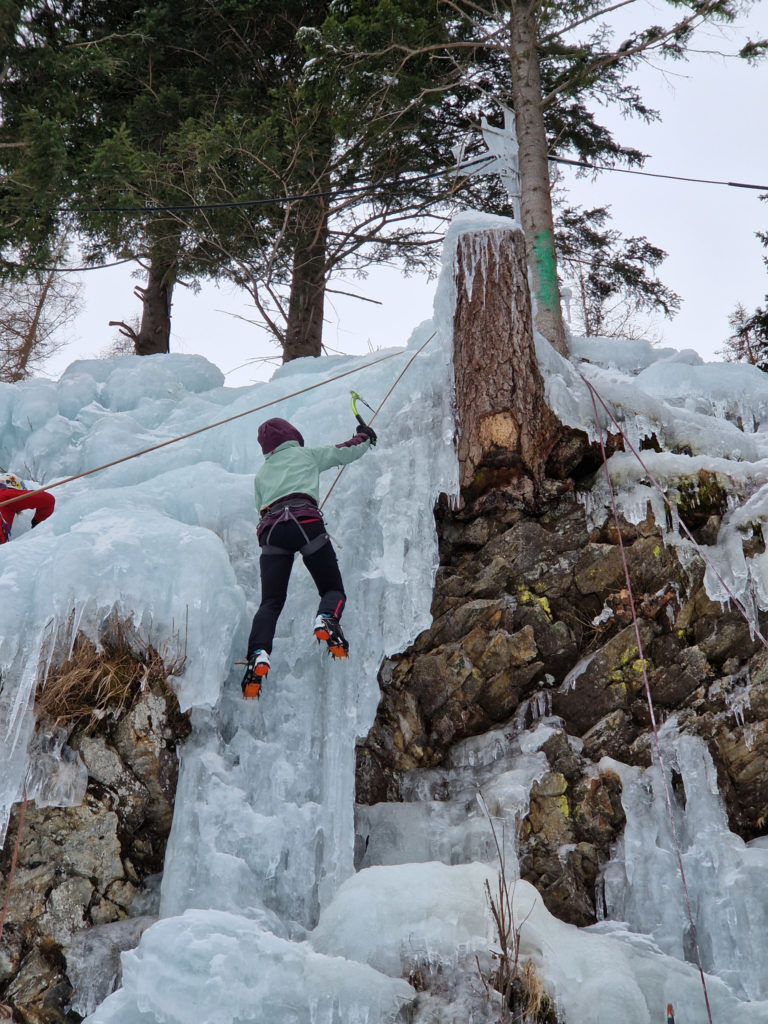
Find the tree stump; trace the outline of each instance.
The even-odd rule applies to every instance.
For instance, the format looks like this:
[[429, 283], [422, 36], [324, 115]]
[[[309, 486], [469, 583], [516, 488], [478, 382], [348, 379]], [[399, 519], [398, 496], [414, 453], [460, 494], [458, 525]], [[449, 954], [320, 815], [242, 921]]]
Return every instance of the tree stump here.
[[534, 350], [532, 315], [523, 232], [518, 228], [497, 228], [463, 233], [458, 239], [455, 266], [457, 296], [454, 317], [454, 370], [459, 431], [458, 450], [462, 498], [468, 502], [490, 488], [514, 486], [533, 499], [542, 481], [546, 459], [558, 435], [559, 422], [545, 403], [543, 381]]

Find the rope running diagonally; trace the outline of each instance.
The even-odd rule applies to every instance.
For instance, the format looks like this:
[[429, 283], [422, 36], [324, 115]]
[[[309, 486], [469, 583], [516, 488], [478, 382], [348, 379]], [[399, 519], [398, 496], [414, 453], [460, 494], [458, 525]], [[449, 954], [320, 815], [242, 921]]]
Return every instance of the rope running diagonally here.
[[[396, 378], [376, 409], [370, 421], [372, 423], [387, 400], [408, 369], [417, 357], [435, 336], [438, 331], [434, 331], [418, 349], [412, 355], [406, 364]], [[330, 496], [346, 466], [342, 466], [330, 486], [319, 507], [322, 509]]]
[[697, 936], [690, 898], [666, 775], [653, 702], [646, 667], [646, 663], [635, 604], [631, 578], [625, 552], [613, 486], [610, 476], [602, 429], [600, 424], [594, 388], [586, 381], [592, 401], [602, 457], [608, 486], [613, 517], [616, 529], [630, 605], [646, 697], [648, 705], [655, 745], [677, 859], [696, 958], [702, 986], [709, 1024], [713, 1023], [707, 988]]
[[[579, 374], [590, 392], [594, 406], [596, 400], [600, 402], [629, 449], [641, 466], [654, 488], [658, 491], [673, 517], [706, 565], [711, 571], [735, 605], [749, 626], [751, 631], [768, 651], [768, 641], [759, 628], [758, 623], [753, 620], [746, 608], [725, 581], [716, 567], [686, 525], [680, 518], [676, 508], [668, 498], [660, 484], [655, 478], [640, 455], [632, 444], [603, 398], [583, 374]], [[597, 420], [598, 430], [600, 425]]]
[[[80, 474], [74, 475], [33, 493], [39, 493], [43, 490], [49, 490], [79, 478], [150, 452], [232, 421], [323, 385], [401, 354], [393, 353], [349, 371], [330, 377], [323, 381], [215, 423], [103, 465]], [[21, 809], [4, 902], [0, 916], [0, 939], [2, 935], [8, 909], [11, 889], [17, 861], [27, 804], [27, 797], [25, 790]], [[411, 357], [390, 388], [374, 414], [373, 420], [410, 365], [437, 333], [433, 333]], [[13, 503], [16, 498], [0, 503], [0, 507]], [[339, 473], [326, 496], [326, 500], [341, 473]]]
[[0, 509], [35, 494], [47, 492], [63, 485], [131, 460], [252, 414], [291, 398], [305, 393], [400, 355], [401, 351], [377, 358], [363, 365], [330, 377], [326, 379], [224, 419], [146, 448], [77, 474], [73, 475], [41, 488], [0, 502]]

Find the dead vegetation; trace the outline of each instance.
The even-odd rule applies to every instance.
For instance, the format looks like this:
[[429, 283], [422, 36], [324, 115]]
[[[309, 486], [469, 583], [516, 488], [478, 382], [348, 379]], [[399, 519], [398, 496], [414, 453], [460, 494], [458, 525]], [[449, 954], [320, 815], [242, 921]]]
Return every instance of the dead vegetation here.
[[98, 645], [80, 631], [63, 654], [60, 639], [50, 641], [55, 655], [48, 660], [48, 668], [38, 686], [36, 701], [36, 713], [67, 729], [80, 725], [89, 730], [107, 715], [116, 718], [132, 704], [136, 695], [157, 684], [167, 688], [169, 678], [180, 675], [186, 657], [177, 642], [161, 653], [141, 637], [130, 622], [122, 621], [113, 613], [104, 624]]
[[478, 801], [486, 816], [492, 832], [499, 863], [499, 872], [495, 893], [487, 878], [485, 884], [486, 896], [496, 932], [497, 948], [490, 951], [496, 967], [487, 980], [480, 971], [483, 984], [501, 994], [501, 1013], [498, 1024], [559, 1024], [557, 1013], [535, 964], [530, 960], [521, 960], [521, 933], [528, 917], [516, 922], [514, 910], [514, 882], [510, 885], [507, 873], [503, 834], [500, 842], [490, 812], [482, 794], [478, 794]]

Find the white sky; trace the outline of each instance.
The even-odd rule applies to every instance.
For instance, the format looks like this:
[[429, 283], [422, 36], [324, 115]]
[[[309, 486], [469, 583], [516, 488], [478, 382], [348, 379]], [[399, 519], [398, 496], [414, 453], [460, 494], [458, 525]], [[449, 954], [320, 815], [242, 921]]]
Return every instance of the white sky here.
[[[584, 206], [610, 205], [614, 226], [625, 235], [645, 235], [668, 253], [660, 277], [684, 299], [676, 320], [658, 322], [663, 344], [692, 349], [712, 360], [729, 332], [727, 318], [739, 300], [751, 311], [768, 292], [768, 273], [762, 260], [768, 253], [755, 236], [756, 230], [768, 230], [768, 205], [755, 190], [654, 179], [606, 172], [594, 180], [578, 177], [571, 168], [562, 170], [572, 201]], [[768, 63], [752, 68], [742, 62], [701, 53], [688, 62], [661, 71], [644, 71], [640, 80], [646, 104], [661, 110], [662, 120], [651, 125], [624, 120], [609, 109], [600, 113], [618, 139], [649, 154], [644, 171], [768, 185]], [[270, 377], [273, 367], [259, 362], [235, 370], [247, 361], [277, 353], [262, 331], [230, 315], [254, 316], [246, 298], [234, 289], [208, 285], [198, 296], [179, 286], [174, 293], [172, 350], [202, 354], [221, 367], [232, 386]], [[394, 268], [379, 268], [366, 279], [332, 284], [382, 303], [378, 305], [329, 295], [325, 341], [330, 348], [358, 354], [380, 346], [404, 344], [414, 326], [431, 315], [434, 284], [420, 277], [406, 279]], [[84, 273], [86, 308], [71, 332], [76, 340], [48, 364], [48, 372], [57, 376], [73, 359], [95, 355], [108, 346], [117, 331], [107, 321], [128, 319], [139, 312], [129, 268], [119, 267]], [[738, 28], [768, 38], [768, 3], [762, 0]], [[734, 42], [711, 30], [699, 42], [700, 49], [734, 50]], [[643, 3], [653, 12], [642, 23], [666, 20], [665, 3]]]

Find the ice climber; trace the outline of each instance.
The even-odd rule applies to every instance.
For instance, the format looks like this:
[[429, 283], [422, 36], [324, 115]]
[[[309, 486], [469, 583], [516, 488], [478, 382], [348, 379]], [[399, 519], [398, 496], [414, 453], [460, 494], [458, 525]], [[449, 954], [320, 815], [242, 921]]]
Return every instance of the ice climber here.
[[336, 554], [326, 530], [318, 503], [320, 473], [331, 468], [346, 465], [361, 457], [376, 442], [376, 434], [371, 427], [361, 422], [352, 438], [335, 446], [305, 447], [302, 435], [292, 424], [282, 418], [272, 418], [261, 424], [257, 436], [266, 460], [254, 480], [255, 500], [260, 513], [258, 536], [260, 547], [261, 603], [254, 617], [248, 643], [246, 670], [241, 684], [245, 699], [259, 696], [262, 681], [268, 672], [276, 624], [285, 602], [295, 553], [300, 552], [321, 598], [313, 630], [318, 642], [325, 642], [331, 655], [336, 658], [347, 657], [348, 647], [339, 622], [346, 600]]
[[[30, 525], [34, 527], [54, 513], [55, 498], [47, 492], [34, 488], [28, 488], [24, 481], [12, 474], [0, 470], [0, 545], [5, 543], [11, 539], [11, 531], [15, 515], [24, 510], [34, 509], [34, 514]], [[2, 504], [10, 500], [12, 504]]]

